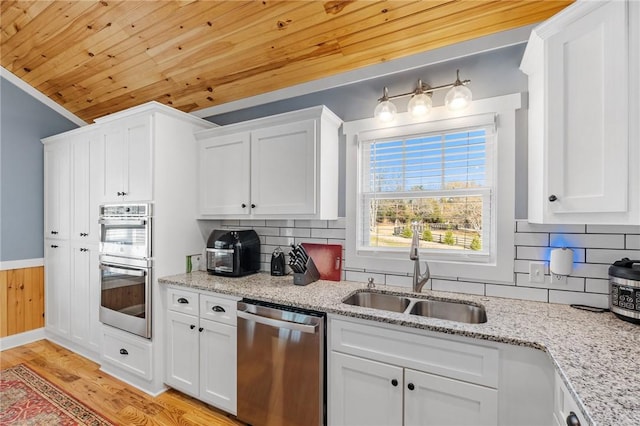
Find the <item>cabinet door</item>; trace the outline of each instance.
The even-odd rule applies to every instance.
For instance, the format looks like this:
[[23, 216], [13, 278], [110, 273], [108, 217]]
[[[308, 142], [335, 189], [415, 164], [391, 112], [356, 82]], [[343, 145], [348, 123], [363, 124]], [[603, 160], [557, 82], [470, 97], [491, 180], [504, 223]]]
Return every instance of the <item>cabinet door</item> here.
[[103, 130], [101, 137], [101, 155], [103, 163], [102, 168], [103, 173], [102, 182], [101, 198], [103, 202], [117, 202], [122, 200], [123, 174], [123, 167], [125, 151], [123, 128], [116, 123], [112, 123]]
[[403, 425], [403, 392], [402, 388], [403, 368], [342, 354], [337, 352], [331, 352], [330, 359], [330, 382], [331, 390], [328, 397], [329, 425], [350, 425], [384, 426]]
[[249, 132], [235, 134], [199, 141], [199, 177], [200, 181], [199, 209], [200, 215], [249, 215], [251, 202], [249, 190], [250, 140]]
[[236, 356], [237, 350], [236, 327], [200, 318], [200, 326], [203, 330], [200, 334], [200, 399], [235, 415], [237, 411], [236, 390]]
[[71, 239], [76, 239], [98, 242], [98, 208], [99, 200], [97, 196], [99, 192], [99, 172], [100, 168], [98, 143], [95, 133], [88, 133], [75, 136], [70, 142], [71, 182]]
[[125, 201], [147, 201], [152, 199], [152, 115], [146, 115], [139, 117], [134, 117], [127, 120], [123, 123], [123, 135], [124, 139], [123, 174], [122, 190]]
[[497, 390], [413, 370], [405, 369], [404, 387], [405, 409], [405, 426], [422, 425], [436, 425], [440, 426], [453, 425], [459, 426], [466, 425], [496, 425], [498, 421]]
[[47, 239], [45, 242], [45, 325], [47, 330], [68, 338], [70, 330], [70, 269], [69, 246], [67, 241], [63, 241]]
[[44, 150], [44, 179], [45, 215], [45, 238], [54, 238], [65, 239], [69, 237], [70, 216], [69, 212], [70, 206], [70, 179], [69, 156], [69, 145], [67, 141], [59, 142], [45, 145]]
[[80, 242], [73, 242], [71, 248], [71, 259], [70, 300], [70, 325], [71, 339], [76, 343], [95, 352], [99, 352], [100, 346], [100, 323], [98, 318], [100, 302], [100, 280], [98, 250], [97, 245]]
[[316, 120], [308, 120], [290, 124], [271, 127], [254, 131], [251, 136], [251, 203], [256, 206], [251, 210], [254, 216], [264, 215], [315, 214], [316, 210], [316, 181], [317, 177], [316, 158], [317, 141], [316, 136]]
[[[544, 197], [550, 211], [555, 214], [584, 213], [627, 212], [628, 208], [628, 106], [628, 77], [627, 2], [611, 1], [569, 24], [547, 40], [547, 72], [548, 77], [547, 102], [548, 137], [547, 144], [547, 192]], [[556, 197], [556, 201], [551, 202], [546, 199], [552, 195]]]
[[199, 340], [198, 323], [197, 317], [172, 311], [167, 311], [166, 356], [166, 369], [165, 380], [167, 384], [177, 389], [188, 393], [194, 396], [198, 396], [199, 384], [199, 366], [198, 361], [199, 357], [198, 344]]

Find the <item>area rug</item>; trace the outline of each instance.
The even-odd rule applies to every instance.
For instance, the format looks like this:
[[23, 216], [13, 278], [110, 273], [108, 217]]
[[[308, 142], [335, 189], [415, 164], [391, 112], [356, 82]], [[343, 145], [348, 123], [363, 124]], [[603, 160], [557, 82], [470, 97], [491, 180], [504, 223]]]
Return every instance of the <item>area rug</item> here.
[[49, 382], [24, 365], [19, 365], [0, 371], [0, 425], [20, 425], [29, 426], [52, 425], [73, 426], [77, 425], [110, 426], [115, 426], [100, 415], [53, 384]]

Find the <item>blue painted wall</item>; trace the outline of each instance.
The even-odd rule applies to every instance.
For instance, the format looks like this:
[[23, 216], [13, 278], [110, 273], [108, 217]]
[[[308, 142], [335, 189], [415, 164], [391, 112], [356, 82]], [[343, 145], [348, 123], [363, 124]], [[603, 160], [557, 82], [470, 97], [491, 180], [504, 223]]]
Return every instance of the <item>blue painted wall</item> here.
[[40, 139], [79, 127], [20, 89], [5, 79], [0, 78], [0, 261], [24, 260], [43, 257], [43, 146]]

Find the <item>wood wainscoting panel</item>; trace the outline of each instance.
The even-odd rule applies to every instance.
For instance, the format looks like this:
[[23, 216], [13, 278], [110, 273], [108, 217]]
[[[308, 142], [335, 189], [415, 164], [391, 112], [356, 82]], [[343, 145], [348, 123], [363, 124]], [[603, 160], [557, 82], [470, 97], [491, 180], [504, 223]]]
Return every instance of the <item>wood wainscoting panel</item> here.
[[35, 267], [0, 271], [0, 338], [44, 327], [44, 266]]

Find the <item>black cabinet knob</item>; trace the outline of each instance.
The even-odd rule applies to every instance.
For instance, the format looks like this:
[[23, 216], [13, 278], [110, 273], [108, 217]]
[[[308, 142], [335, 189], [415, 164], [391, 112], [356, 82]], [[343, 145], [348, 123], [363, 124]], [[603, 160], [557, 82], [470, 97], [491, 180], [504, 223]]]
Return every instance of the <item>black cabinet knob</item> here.
[[408, 385], [408, 389], [412, 391], [416, 388], [415, 387], [413, 383], [409, 383]]
[[122, 195], [125, 196], [128, 194], [126, 192], [122, 192]]
[[224, 308], [218, 305], [215, 306], [213, 306], [212, 309], [214, 312], [226, 312]]
[[119, 196], [123, 195], [122, 194], [122, 192], [118, 191], [117, 194]]
[[49, 247], [54, 248], [58, 248], [58, 245], [52, 245]]
[[395, 388], [398, 384], [398, 381], [396, 379], [392, 379], [391, 382], [391, 383]]
[[203, 327], [199, 327], [199, 332], [201, 332], [205, 329]]
[[58, 231], [51, 231], [52, 236], [53, 235], [57, 235], [58, 233]]
[[256, 208], [256, 205], [255, 204], [251, 204], [251, 208]]
[[122, 348], [121, 348], [119, 352], [122, 355], [128, 355], [128, 351], [126, 349]]
[[191, 326], [190, 324], [190, 329], [193, 330], [196, 326], [192, 324]]
[[581, 426], [581, 424], [576, 414], [572, 411], [571, 411], [569, 415], [568, 417], [567, 415], [566, 422], [567, 426]]
[[558, 199], [557, 196], [552, 194], [552, 195], [549, 196], [548, 199], [550, 202], [554, 202]]
[[190, 302], [185, 298], [181, 297], [177, 299], [177, 302], [181, 304], [187, 304]]
[[246, 204], [244, 203], [242, 203], [241, 206], [243, 209], [246, 208]]

